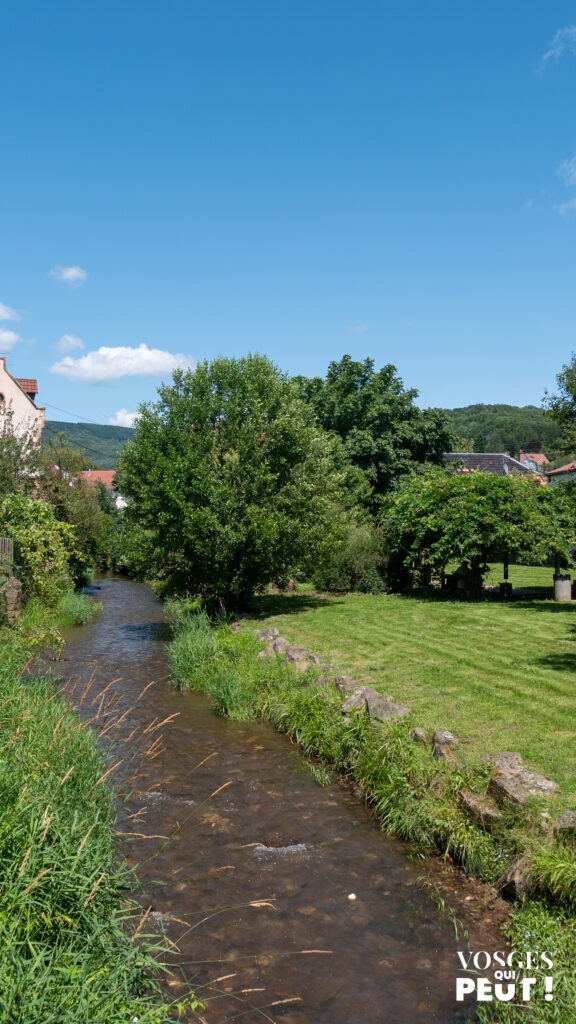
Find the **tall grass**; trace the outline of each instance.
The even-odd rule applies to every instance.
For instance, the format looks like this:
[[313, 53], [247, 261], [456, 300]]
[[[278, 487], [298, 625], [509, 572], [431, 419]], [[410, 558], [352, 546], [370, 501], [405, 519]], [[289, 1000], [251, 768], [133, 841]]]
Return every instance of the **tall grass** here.
[[162, 998], [158, 985], [157, 942], [133, 941], [142, 913], [138, 905], [126, 899], [128, 891], [135, 889], [135, 879], [118, 863], [113, 840], [114, 800], [104, 778], [106, 765], [95, 738], [63, 700], [51, 678], [23, 680], [20, 675], [41, 625], [38, 607], [30, 611], [16, 630], [0, 629], [0, 944], [0, 1023], [5, 1024], [117, 1024], [137, 1019], [143, 1024], [157, 1024], [174, 1019], [173, 1007]]

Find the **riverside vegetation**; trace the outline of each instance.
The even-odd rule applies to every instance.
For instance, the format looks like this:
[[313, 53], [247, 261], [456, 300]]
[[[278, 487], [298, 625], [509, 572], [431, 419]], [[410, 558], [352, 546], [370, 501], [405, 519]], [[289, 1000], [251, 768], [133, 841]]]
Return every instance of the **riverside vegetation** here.
[[[487, 737], [478, 728], [478, 706], [491, 699], [497, 709], [496, 688], [521, 713], [524, 695], [518, 685], [533, 651], [524, 652], [524, 660], [515, 670], [513, 661], [525, 638], [522, 631], [535, 616], [527, 607], [437, 604], [387, 597], [314, 598], [293, 596], [260, 598], [253, 607], [253, 616], [233, 626], [223, 620], [215, 624], [191, 602], [168, 601], [165, 609], [174, 632], [169, 661], [178, 687], [199, 689], [210, 695], [215, 713], [242, 721], [262, 717], [290, 736], [317, 767], [314, 774], [321, 785], [333, 771], [358, 783], [380, 827], [410, 842], [416, 857], [440, 853], [461, 865], [467, 872], [495, 885], [511, 857], [527, 858], [527, 892], [515, 904], [506, 937], [518, 954], [530, 949], [545, 949], [554, 960], [554, 1003], [498, 1004], [479, 1008], [482, 1019], [535, 1024], [568, 1024], [576, 1020], [576, 981], [573, 966], [576, 955], [576, 871], [573, 845], [556, 839], [552, 825], [560, 807], [569, 806], [575, 778], [566, 772], [566, 752], [556, 751], [555, 768], [564, 765], [563, 794], [551, 800], [533, 799], [524, 807], [506, 809], [497, 828], [487, 830], [470, 818], [458, 800], [461, 790], [484, 793], [492, 767], [479, 756], [507, 737], [507, 723]], [[265, 657], [252, 629], [271, 624], [297, 642], [313, 641], [322, 658], [335, 658], [337, 666], [413, 705], [413, 715], [397, 722], [377, 723], [364, 714], [341, 715], [342, 697], [330, 683], [321, 681], [318, 667], [299, 674], [279, 656]], [[416, 725], [454, 727], [461, 736], [476, 742], [464, 745], [463, 764], [434, 761], [430, 749], [412, 741], [411, 728]], [[494, 632], [498, 615], [510, 612], [510, 622], [501, 625], [513, 639], [504, 668], [500, 644], [483, 642], [483, 631], [470, 629], [475, 611]], [[564, 674], [564, 698], [551, 687], [551, 701], [561, 722], [571, 699], [570, 675]], [[432, 646], [435, 662], [427, 696], [417, 701], [418, 686], [409, 680], [430, 667]], [[523, 732], [526, 757], [532, 756], [525, 715], [513, 745], [518, 750]], [[462, 625], [461, 640], [454, 643], [455, 611], [471, 614]], [[552, 647], [566, 626], [564, 616], [554, 616]], [[444, 704], [436, 698], [442, 677], [453, 682], [446, 687]], [[476, 706], [459, 703], [469, 688], [473, 690]], [[544, 626], [535, 627], [534, 645], [542, 641]], [[381, 647], [387, 670], [374, 664]], [[439, 631], [445, 639], [433, 646]]]
[[5, 1024], [114, 1024], [138, 1020], [143, 1024], [162, 1024], [178, 1016], [178, 1007], [160, 995], [158, 958], [166, 950], [163, 941], [139, 934], [143, 909], [127, 894], [137, 887], [136, 878], [120, 863], [114, 844], [115, 805], [107, 780], [107, 766], [94, 732], [82, 724], [51, 675], [22, 678], [22, 671], [37, 649], [61, 648], [60, 625], [85, 623], [97, 609], [87, 597], [67, 591], [52, 609], [34, 599], [26, 607], [16, 627], [0, 628], [0, 865], [3, 881], [0, 897], [0, 935], [4, 952], [0, 961], [0, 1020]]

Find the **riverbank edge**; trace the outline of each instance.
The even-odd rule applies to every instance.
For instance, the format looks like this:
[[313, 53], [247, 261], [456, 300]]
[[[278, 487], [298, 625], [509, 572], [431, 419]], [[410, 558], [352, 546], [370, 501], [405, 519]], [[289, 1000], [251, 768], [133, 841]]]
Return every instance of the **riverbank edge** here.
[[165, 941], [142, 934], [134, 942], [143, 909], [126, 895], [137, 888], [135, 877], [119, 858], [114, 836], [116, 810], [104, 755], [96, 733], [80, 719], [63, 694], [55, 671], [36, 674], [35, 661], [50, 651], [56, 660], [64, 647], [60, 627], [87, 624], [102, 607], [84, 595], [69, 590], [54, 609], [36, 600], [29, 602], [14, 626], [0, 626], [0, 868], [4, 880], [0, 900], [0, 934], [10, 955], [2, 958], [0, 969], [0, 1021], [9, 1024], [84, 1024], [119, 1024], [137, 1019], [142, 1024], [164, 1024], [175, 1019], [175, 1004], [164, 1001], [157, 980], [161, 966], [156, 958], [166, 952]]
[[[544, 800], [533, 799], [523, 808], [506, 807], [496, 830], [471, 819], [459, 797], [463, 789], [481, 796], [485, 791], [491, 769], [489, 764], [466, 766], [434, 759], [430, 750], [413, 741], [411, 717], [384, 723], [371, 720], [361, 711], [342, 714], [342, 695], [325, 681], [329, 666], [310, 667], [303, 673], [284, 663], [284, 654], [266, 653], [247, 625], [215, 624], [184, 602], [169, 601], [165, 610], [175, 635], [168, 652], [175, 686], [205, 691], [216, 713], [240, 721], [261, 717], [289, 736], [321, 770], [314, 773], [320, 783], [327, 768], [352, 781], [382, 831], [409, 842], [414, 856], [425, 858], [439, 853], [490, 887], [498, 884], [509, 869], [518, 867], [518, 898], [505, 936], [519, 956], [530, 950], [545, 949], [554, 953], [555, 1002], [517, 1006], [509, 1003], [480, 1004], [479, 1019], [530, 1024], [571, 1023], [576, 1021], [576, 980], [572, 966], [576, 960], [576, 881], [574, 853], [570, 846], [557, 841], [547, 824]], [[263, 631], [268, 623], [262, 620], [257, 623]]]

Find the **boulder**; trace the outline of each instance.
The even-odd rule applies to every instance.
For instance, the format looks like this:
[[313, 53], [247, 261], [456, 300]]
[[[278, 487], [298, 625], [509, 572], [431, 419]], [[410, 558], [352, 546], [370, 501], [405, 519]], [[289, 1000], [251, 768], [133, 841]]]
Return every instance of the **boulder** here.
[[527, 857], [513, 857], [508, 863], [503, 874], [497, 883], [497, 887], [501, 894], [511, 900], [515, 900], [523, 895], [528, 893], [530, 886], [529, 880], [530, 872], [530, 862]]
[[523, 767], [521, 757], [518, 753], [504, 752], [491, 755], [490, 760], [495, 766], [495, 770], [489, 782], [488, 792], [502, 805], [506, 803], [517, 805], [523, 805], [531, 796], [544, 795], [549, 795], [559, 787], [557, 783]]
[[267, 642], [275, 637], [279, 636], [279, 629], [276, 627], [270, 627], [264, 630], [259, 630], [257, 629], [253, 631], [255, 636], [261, 642]]
[[416, 727], [411, 732], [411, 739], [415, 742], [426, 744], [428, 743], [428, 735], [424, 729]]
[[459, 802], [471, 818], [487, 831], [492, 831], [501, 821], [502, 815], [492, 800], [486, 797], [482, 797], [468, 790], [462, 790], [459, 795]]
[[342, 705], [342, 712], [345, 713], [351, 710], [366, 710], [370, 718], [382, 721], [387, 721], [400, 718], [410, 713], [410, 708], [396, 704], [389, 695], [383, 695], [372, 688], [367, 686], [357, 687], [347, 698]]

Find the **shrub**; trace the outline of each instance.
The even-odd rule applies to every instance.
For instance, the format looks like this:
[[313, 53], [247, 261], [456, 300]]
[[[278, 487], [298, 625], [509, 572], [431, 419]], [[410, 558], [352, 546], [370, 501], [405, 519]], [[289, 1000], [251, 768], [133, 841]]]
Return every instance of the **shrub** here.
[[347, 592], [356, 590], [365, 593], [382, 593], [385, 587], [379, 569], [382, 561], [381, 548], [381, 540], [377, 532], [368, 525], [354, 525], [349, 528], [329, 559], [315, 573], [313, 581], [318, 590]]
[[71, 587], [70, 563], [76, 556], [73, 527], [58, 521], [51, 506], [45, 502], [32, 499], [23, 495], [8, 495], [0, 505], [0, 531], [13, 539], [16, 564], [27, 597], [38, 596], [49, 606], [55, 606], [64, 592]]

